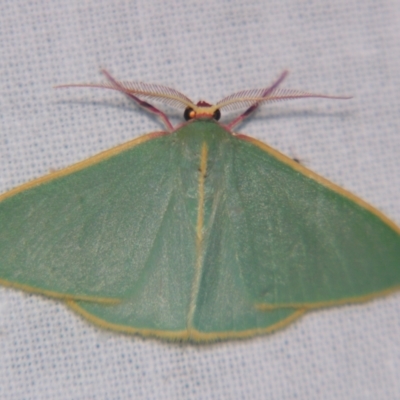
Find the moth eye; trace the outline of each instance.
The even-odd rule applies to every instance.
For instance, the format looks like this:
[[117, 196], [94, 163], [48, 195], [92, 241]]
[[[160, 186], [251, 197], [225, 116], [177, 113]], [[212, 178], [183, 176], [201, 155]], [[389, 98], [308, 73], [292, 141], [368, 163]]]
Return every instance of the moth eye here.
[[194, 118], [195, 116], [195, 112], [191, 107], [187, 107], [184, 112], [184, 118], [186, 121], [190, 121], [189, 120]]
[[217, 121], [221, 118], [221, 113], [219, 109], [217, 109], [214, 111], [213, 118], [214, 119]]

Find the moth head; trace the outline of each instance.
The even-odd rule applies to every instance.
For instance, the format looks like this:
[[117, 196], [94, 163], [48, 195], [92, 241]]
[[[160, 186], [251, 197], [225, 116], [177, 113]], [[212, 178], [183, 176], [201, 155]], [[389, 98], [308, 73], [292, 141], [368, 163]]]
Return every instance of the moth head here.
[[200, 101], [195, 105], [186, 107], [184, 113], [184, 119], [187, 121], [194, 119], [213, 119], [217, 121], [220, 119], [221, 115], [219, 108], [204, 101]]

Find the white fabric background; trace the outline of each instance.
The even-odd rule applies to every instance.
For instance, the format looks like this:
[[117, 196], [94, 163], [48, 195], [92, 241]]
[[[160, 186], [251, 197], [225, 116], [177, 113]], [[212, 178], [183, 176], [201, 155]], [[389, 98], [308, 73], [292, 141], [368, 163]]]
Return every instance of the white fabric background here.
[[[0, 192], [4, 191], [35, 177], [66, 166], [144, 133], [160, 129], [159, 123], [131, 105], [123, 96], [113, 92], [87, 89], [53, 90], [52, 84], [103, 80], [98, 69], [105, 66], [118, 78], [165, 84], [176, 88], [195, 100], [215, 101], [235, 91], [266, 86], [286, 67], [292, 72], [283, 86], [333, 94], [355, 95], [351, 101], [304, 100], [267, 106], [239, 129], [301, 160], [310, 168], [366, 199], [400, 224], [400, 47], [399, 42], [400, 2], [391, 0], [336, 0], [332, 2], [284, 0], [224, 1], [206, 0], [70, 1], [1, 0], [0, 8]], [[106, 332], [91, 325], [57, 302], [0, 287], [0, 399], [7, 399], [340, 399], [400, 399], [400, 294], [394, 295], [362, 305], [337, 308], [311, 313], [286, 329], [272, 335], [205, 346], [182, 345]]]

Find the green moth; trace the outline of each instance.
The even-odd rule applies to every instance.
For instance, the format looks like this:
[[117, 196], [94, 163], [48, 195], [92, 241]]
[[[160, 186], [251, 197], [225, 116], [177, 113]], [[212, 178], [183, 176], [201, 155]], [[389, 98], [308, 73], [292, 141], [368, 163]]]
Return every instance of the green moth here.
[[[162, 119], [168, 131], [148, 134], [65, 169], [22, 185], [0, 196], [0, 284], [59, 299], [93, 323], [111, 330], [175, 340], [206, 341], [248, 337], [282, 328], [308, 311], [317, 308], [366, 301], [400, 288], [400, 229], [380, 212], [363, 201], [266, 145], [245, 135], [232, 133], [232, 129], [264, 102], [309, 97], [331, 97], [279, 88], [287, 71], [269, 88], [238, 92], [213, 105], [203, 102], [195, 104], [179, 92], [163, 86], [132, 82], [119, 82], [103, 71], [108, 80], [106, 84], [67, 85], [99, 87], [117, 90]], [[150, 100], [157, 100], [182, 109], [186, 122], [174, 129], [164, 113], [150, 104]], [[226, 126], [218, 123], [221, 109], [234, 110], [248, 108]]]

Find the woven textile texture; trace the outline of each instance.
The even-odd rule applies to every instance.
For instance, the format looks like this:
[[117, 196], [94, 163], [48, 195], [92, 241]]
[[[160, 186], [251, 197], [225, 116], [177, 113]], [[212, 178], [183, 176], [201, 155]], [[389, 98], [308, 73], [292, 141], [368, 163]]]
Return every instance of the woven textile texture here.
[[[238, 90], [265, 87], [286, 68], [291, 72], [283, 87], [333, 94], [354, 95], [351, 101], [304, 100], [266, 105], [238, 130], [264, 141], [290, 156], [298, 158], [309, 168], [360, 196], [381, 210], [400, 226], [400, 33], [400, 2], [387, 0], [337, 0], [332, 2], [284, 0], [208, 0], [58, 1], [1, 0], [0, 5], [0, 192], [64, 167], [142, 134], [160, 129], [160, 124], [117, 93], [92, 89], [56, 90], [51, 86], [62, 83], [103, 81], [99, 68], [107, 68], [119, 79], [164, 84], [180, 90], [195, 101], [202, 99], [212, 102]], [[204, 346], [174, 344], [104, 331], [88, 323], [58, 302], [0, 287], [0, 400], [33, 399], [266, 399], [385, 400], [400, 398], [400, 293], [361, 305], [340, 307], [310, 313], [289, 327], [273, 334], [242, 341], [231, 341]]]

